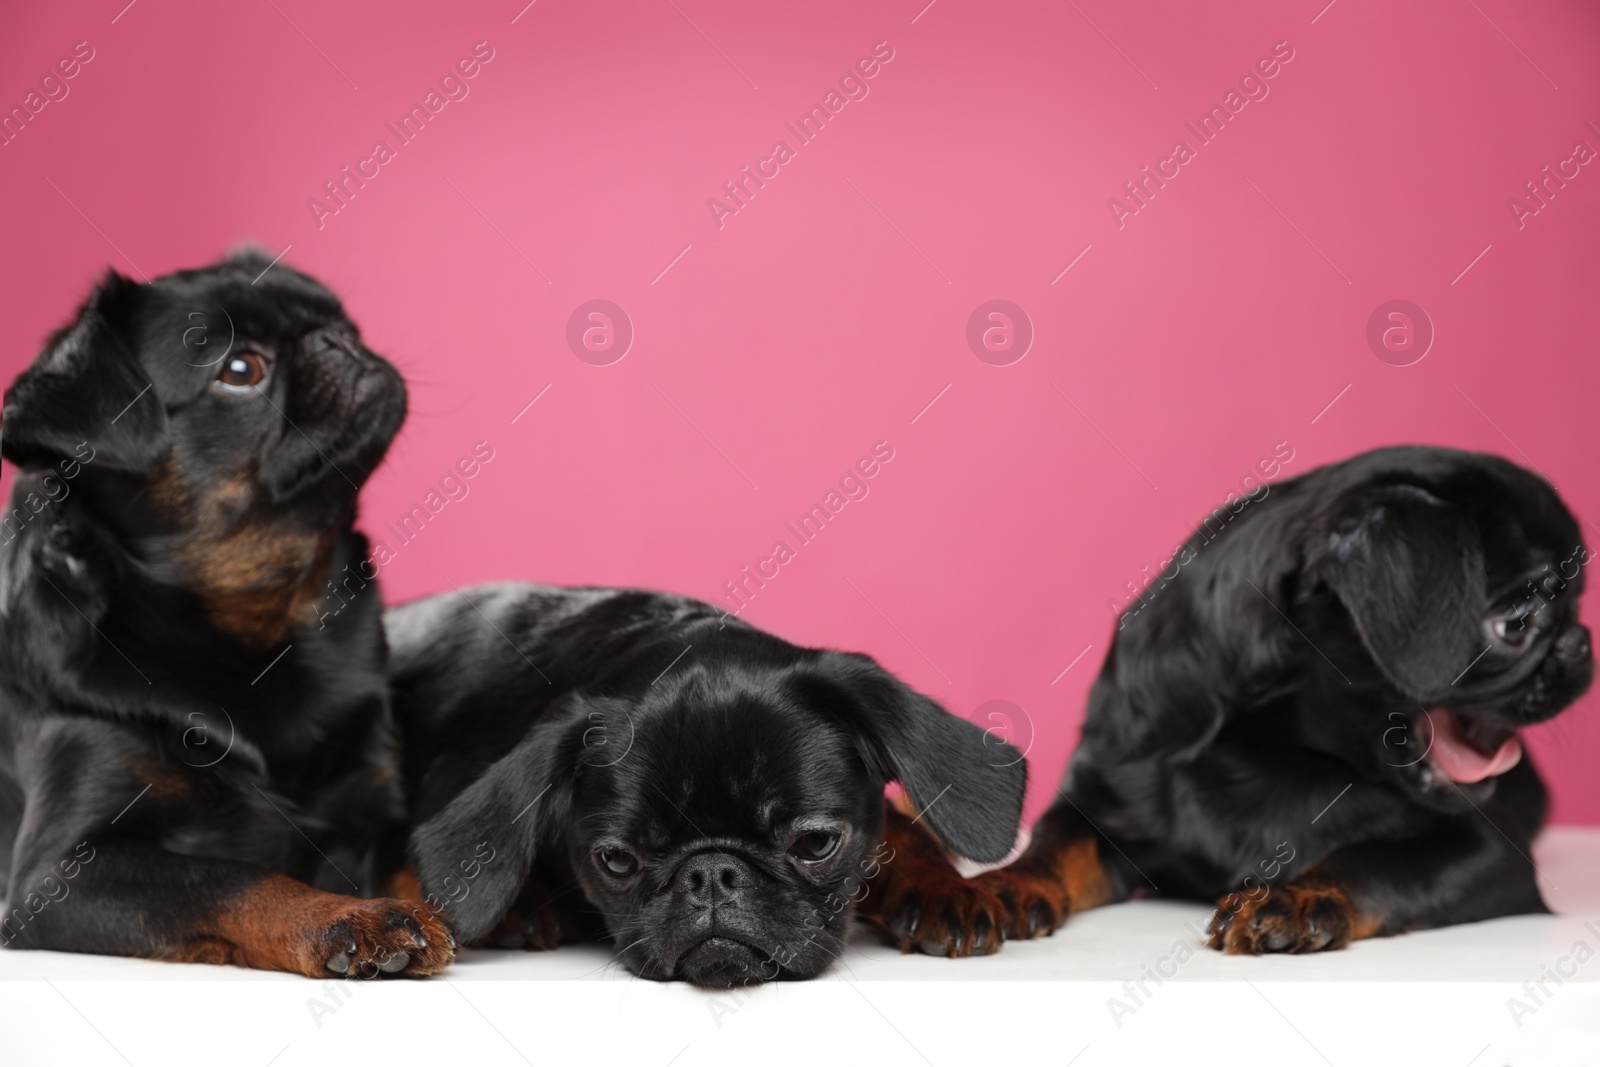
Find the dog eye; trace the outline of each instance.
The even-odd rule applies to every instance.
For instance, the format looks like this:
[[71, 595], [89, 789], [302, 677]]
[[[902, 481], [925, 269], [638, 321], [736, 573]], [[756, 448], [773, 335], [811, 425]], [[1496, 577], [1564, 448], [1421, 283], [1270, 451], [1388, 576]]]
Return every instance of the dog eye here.
[[802, 861], [815, 863], [825, 860], [833, 854], [840, 842], [840, 835], [832, 831], [809, 831], [798, 838], [791, 847], [790, 853]]
[[598, 857], [602, 865], [612, 874], [619, 877], [625, 877], [634, 873], [638, 866], [636, 858], [625, 849], [617, 848], [608, 848], [600, 851]]
[[227, 390], [243, 390], [258, 386], [266, 377], [266, 359], [257, 353], [244, 352], [232, 355], [225, 359], [216, 379], [216, 384]]
[[1490, 629], [1495, 640], [1508, 647], [1516, 649], [1525, 645], [1530, 637], [1542, 626], [1544, 621], [1540, 612], [1530, 608], [1491, 619]]

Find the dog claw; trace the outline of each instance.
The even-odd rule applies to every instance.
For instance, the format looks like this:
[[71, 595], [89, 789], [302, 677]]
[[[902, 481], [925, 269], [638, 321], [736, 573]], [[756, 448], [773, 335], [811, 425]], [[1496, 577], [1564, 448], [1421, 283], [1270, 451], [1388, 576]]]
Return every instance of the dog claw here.
[[1037, 903], [1031, 911], [1029, 921], [1029, 937], [1035, 936], [1041, 931], [1050, 929], [1051, 923], [1045, 907], [1042, 903]]
[[327, 970], [340, 974], [347, 974], [358, 952], [359, 946], [354, 936], [346, 931], [345, 936], [346, 943], [344, 948], [330, 956], [325, 964]]
[[425, 977], [445, 968], [455, 954], [443, 950], [440, 943], [448, 937], [442, 917], [422, 912], [413, 902], [385, 898], [370, 900], [349, 900], [341, 917], [316, 931], [314, 941], [326, 955], [312, 955], [305, 960], [303, 973], [314, 977], [331, 974], [345, 978], [375, 979], [382, 977]]
[[951, 909], [946, 909], [943, 915], [944, 922], [948, 926], [950, 950], [952, 954], [960, 954], [965, 946], [965, 940], [959, 916]]
[[414, 918], [407, 917], [403, 920], [403, 924], [418, 949], [427, 950], [429, 943], [421, 926]]
[[1229, 954], [1294, 953], [1315, 952], [1344, 947], [1352, 938], [1355, 914], [1347, 898], [1335, 887], [1317, 884], [1302, 885], [1290, 881], [1257, 901], [1236, 892], [1223, 898], [1211, 923], [1208, 944]]
[[921, 916], [921, 901], [919, 893], [910, 892], [903, 899], [901, 908], [894, 914], [891, 924], [891, 930], [898, 939], [906, 939], [912, 936], [920, 922]]

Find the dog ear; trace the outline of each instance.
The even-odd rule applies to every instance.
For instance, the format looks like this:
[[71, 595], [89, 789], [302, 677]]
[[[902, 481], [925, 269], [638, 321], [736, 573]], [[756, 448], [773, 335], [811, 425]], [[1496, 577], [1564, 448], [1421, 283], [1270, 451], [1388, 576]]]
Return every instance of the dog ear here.
[[133, 471], [147, 471], [165, 454], [168, 442], [166, 412], [129, 343], [129, 328], [143, 298], [143, 286], [109, 270], [80, 310], [74, 324], [54, 334], [32, 365], [6, 390], [0, 433], [0, 456], [24, 468], [46, 467], [65, 457], [83, 458], [79, 448], [87, 441], [97, 466]]
[[869, 767], [886, 781], [899, 781], [943, 844], [966, 858], [985, 863], [1001, 861], [1013, 847], [1019, 826], [1027, 776], [1025, 753], [976, 725], [952, 714], [937, 703], [911, 689], [865, 655], [825, 651], [819, 658], [820, 679], [832, 692], [811, 692], [811, 700], [839, 717], [855, 733]]
[[1352, 617], [1365, 645], [1384, 672], [1409, 695], [1423, 701], [1446, 690], [1481, 650], [1481, 622], [1487, 612], [1486, 573], [1478, 532], [1472, 518], [1422, 488], [1397, 484], [1360, 494], [1330, 536], [1321, 573]]
[[274, 260], [272, 256], [261, 244], [247, 238], [233, 246], [224, 257], [223, 262], [247, 269], [263, 269]]
[[512, 750], [492, 764], [464, 790], [413, 831], [407, 848], [426, 900], [445, 909], [459, 939], [467, 945], [487, 934], [501, 919], [526, 883], [538, 849], [565, 820], [573, 775], [584, 747], [585, 705], [575, 697], [548, 709]]

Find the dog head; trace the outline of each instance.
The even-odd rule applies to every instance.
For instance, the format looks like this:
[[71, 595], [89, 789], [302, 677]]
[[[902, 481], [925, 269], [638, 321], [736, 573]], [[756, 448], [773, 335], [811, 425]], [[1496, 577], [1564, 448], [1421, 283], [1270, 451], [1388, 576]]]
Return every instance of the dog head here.
[[358, 487], [377, 465], [405, 416], [405, 387], [394, 367], [367, 349], [335, 296], [317, 281], [249, 250], [202, 269], [177, 272], [142, 285], [109, 271], [69, 325], [52, 336], [41, 354], [5, 393], [0, 454], [46, 484], [68, 479], [101, 527], [110, 528], [161, 576], [197, 592], [217, 626], [250, 644], [274, 644], [298, 614], [314, 613], [333, 533], [351, 521]]
[[1588, 554], [1572, 515], [1546, 480], [1496, 457], [1444, 452], [1446, 462], [1424, 464], [1405, 473], [1376, 477], [1335, 500], [1325, 542], [1314, 549], [1312, 569], [1342, 608], [1344, 640], [1335, 635], [1333, 648], [1359, 649], [1371, 665], [1363, 671], [1358, 658], [1336, 654], [1359, 689], [1378, 683], [1392, 698], [1368, 703], [1386, 717], [1362, 726], [1378, 758], [1406, 785], [1439, 806], [1464, 807], [1461, 797], [1480, 803], [1492, 793], [1496, 779], [1522, 759], [1518, 730], [1555, 716], [1586, 691], [1595, 673], [1588, 629], [1577, 620]]
[[798, 660], [755, 666], [747, 656], [718, 665], [710, 654], [661, 678], [634, 698], [571, 696], [552, 709], [513, 750], [415, 833], [411, 847], [423, 888], [446, 897], [465, 847], [486, 839], [497, 855], [447, 908], [465, 941], [478, 940], [503, 916], [535, 861], [557, 852], [609, 930], [624, 964], [640, 977], [718, 987], [816, 975], [841, 952], [855, 903], [888, 857], [882, 847], [884, 785], [899, 780], [947, 847], [976, 860], [996, 861], [1012, 848], [1027, 774], [1021, 753], [905, 686], [864, 656], [795, 650]]

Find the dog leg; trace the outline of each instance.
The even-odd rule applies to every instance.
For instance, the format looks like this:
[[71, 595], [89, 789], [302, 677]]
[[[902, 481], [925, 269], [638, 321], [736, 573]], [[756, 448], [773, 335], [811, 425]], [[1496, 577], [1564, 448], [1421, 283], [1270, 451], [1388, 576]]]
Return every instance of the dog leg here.
[[859, 914], [880, 922], [894, 937], [901, 951], [956, 958], [992, 954], [1000, 949], [1004, 909], [993, 896], [959, 874], [949, 862], [939, 842], [896, 808], [886, 805], [885, 843], [892, 852], [873, 881]]
[[1036, 823], [1028, 849], [1009, 866], [979, 875], [974, 882], [1001, 902], [1004, 910], [1003, 936], [1016, 940], [1050, 935], [1074, 912], [1127, 899], [1127, 893], [1119, 877], [1102, 863], [1099, 836], [1076, 808], [1060, 800]]
[[1491, 827], [1468, 822], [1444, 831], [1405, 841], [1374, 841], [1343, 847], [1283, 885], [1229, 894], [1221, 900], [1209, 928], [1209, 946], [1229, 954], [1300, 953], [1339, 949], [1356, 940], [1509, 915], [1548, 912], [1539, 894], [1531, 862]]
[[[455, 941], [437, 911], [420, 902], [386, 899], [365, 899], [324, 892], [287, 877], [236, 861], [173, 854], [147, 844], [101, 843], [73, 859], [74, 876], [56, 875], [52, 863], [31, 864], [13, 876], [7, 914], [0, 921], [0, 938], [8, 947], [83, 952], [195, 962], [223, 963], [323, 977], [423, 976], [442, 970], [455, 956]], [[38, 903], [53, 885], [66, 888], [45, 903]]]

